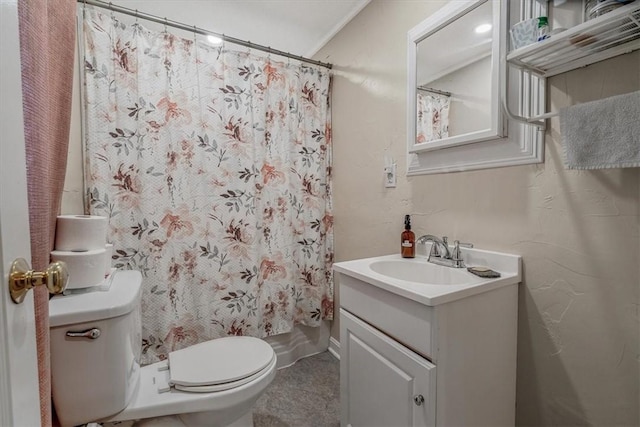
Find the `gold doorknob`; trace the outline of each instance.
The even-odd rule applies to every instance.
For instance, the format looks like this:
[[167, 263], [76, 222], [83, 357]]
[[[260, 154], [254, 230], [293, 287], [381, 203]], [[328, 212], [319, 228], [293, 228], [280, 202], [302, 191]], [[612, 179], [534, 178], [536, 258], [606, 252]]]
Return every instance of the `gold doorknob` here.
[[65, 263], [61, 261], [54, 262], [49, 265], [46, 270], [42, 272], [38, 272], [31, 270], [27, 261], [22, 258], [18, 258], [12, 264], [9, 276], [9, 287], [12, 300], [17, 304], [22, 303], [28, 291], [35, 286], [44, 285], [48, 288], [50, 294], [61, 294], [65, 289], [67, 285], [69, 277], [68, 270]]

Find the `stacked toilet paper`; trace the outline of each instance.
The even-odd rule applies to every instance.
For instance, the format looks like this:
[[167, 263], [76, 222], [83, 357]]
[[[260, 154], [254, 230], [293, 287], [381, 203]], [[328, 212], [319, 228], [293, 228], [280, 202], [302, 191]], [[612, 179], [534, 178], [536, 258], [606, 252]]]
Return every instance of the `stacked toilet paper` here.
[[102, 216], [80, 215], [63, 215], [57, 217], [55, 244], [55, 250], [51, 252], [51, 261], [64, 261], [69, 271], [69, 282], [66, 289], [87, 288], [101, 284], [110, 271], [113, 245], [106, 243], [107, 218]]

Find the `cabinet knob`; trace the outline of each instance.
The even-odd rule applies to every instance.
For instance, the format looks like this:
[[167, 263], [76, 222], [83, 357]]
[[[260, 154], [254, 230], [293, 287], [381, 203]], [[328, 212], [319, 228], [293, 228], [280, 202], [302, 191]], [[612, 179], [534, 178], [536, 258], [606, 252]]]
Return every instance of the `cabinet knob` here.
[[421, 395], [417, 395], [413, 397], [414, 402], [417, 406], [421, 406], [424, 402], [425, 400], [423, 396], [423, 395], [419, 394]]

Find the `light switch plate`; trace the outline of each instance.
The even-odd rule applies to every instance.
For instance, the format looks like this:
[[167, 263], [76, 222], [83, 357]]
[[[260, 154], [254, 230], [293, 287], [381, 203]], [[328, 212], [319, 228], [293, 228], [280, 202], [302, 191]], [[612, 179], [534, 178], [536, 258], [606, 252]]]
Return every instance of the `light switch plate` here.
[[384, 169], [385, 188], [392, 188], [396, 187], [396, 164], [394, 163], [389, 165], [387, 165]]

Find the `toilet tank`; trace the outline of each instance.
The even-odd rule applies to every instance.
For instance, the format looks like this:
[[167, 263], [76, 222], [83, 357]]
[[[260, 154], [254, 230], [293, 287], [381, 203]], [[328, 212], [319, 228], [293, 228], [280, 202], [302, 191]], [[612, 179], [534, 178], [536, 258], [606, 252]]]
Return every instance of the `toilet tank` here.
[[114, 415], [125, 408], [136, 391], [139, 382], [141, 341], [140, 299], [141, 295], [141, 274], [137, 271], [118, 271], [112, 274], [111, 281], [83, 292], [52, 298], [49, 303], [52, 391], [54, 406], [62, 427], [78, 425]]

